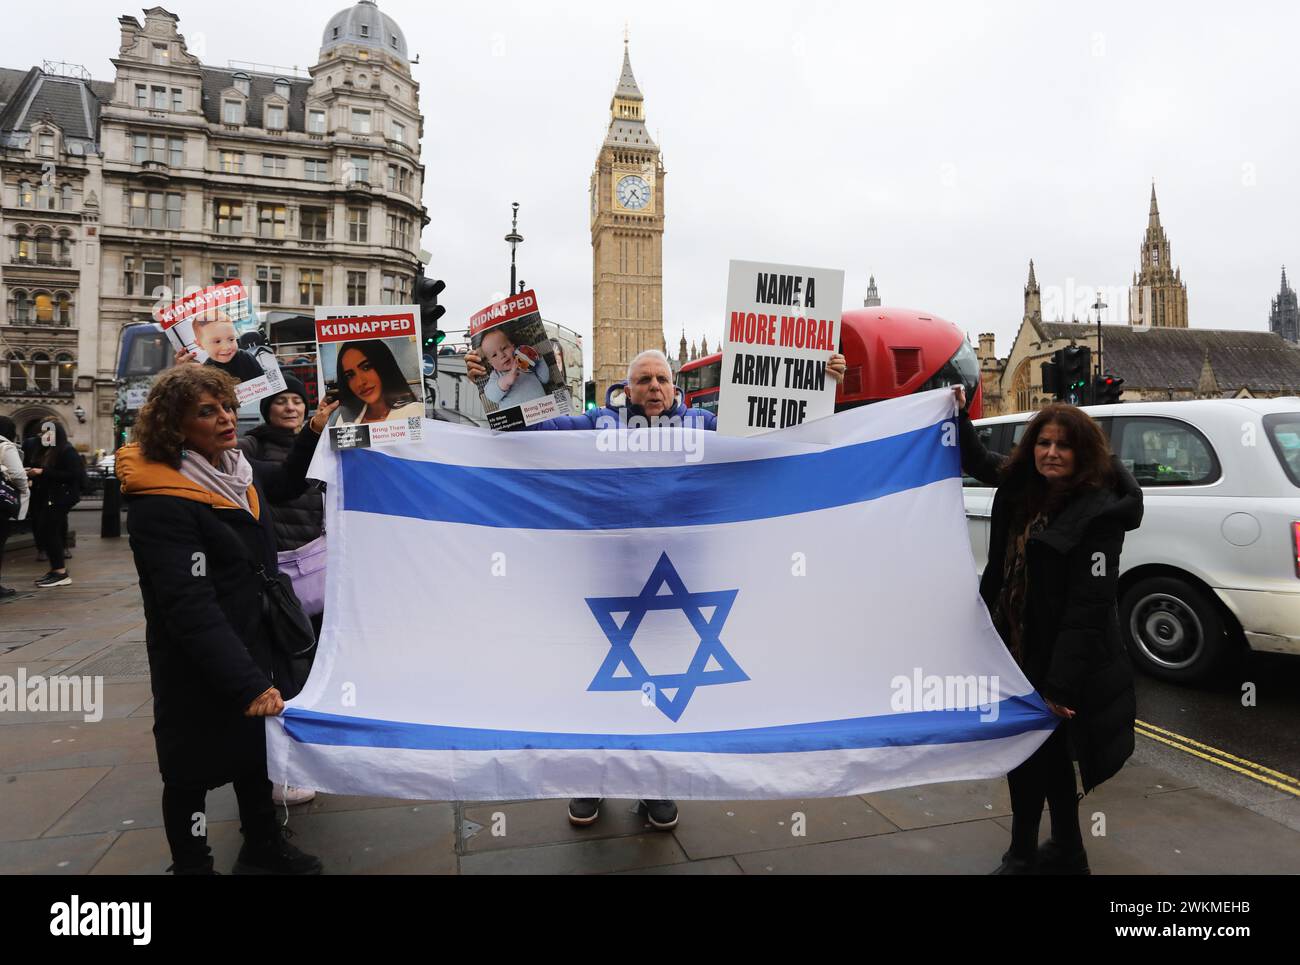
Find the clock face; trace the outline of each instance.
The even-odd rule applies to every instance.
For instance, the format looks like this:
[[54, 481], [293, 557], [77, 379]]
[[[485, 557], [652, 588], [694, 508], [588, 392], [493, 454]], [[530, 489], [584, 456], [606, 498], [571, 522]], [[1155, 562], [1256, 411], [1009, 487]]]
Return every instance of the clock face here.
[[637, 175], [630, 175], [622, 178], [617, 184], [616, 195], [621, 206], [631, 210], [639, 210], [646, 207], [650, 200], [650, 186], [643, 178]]

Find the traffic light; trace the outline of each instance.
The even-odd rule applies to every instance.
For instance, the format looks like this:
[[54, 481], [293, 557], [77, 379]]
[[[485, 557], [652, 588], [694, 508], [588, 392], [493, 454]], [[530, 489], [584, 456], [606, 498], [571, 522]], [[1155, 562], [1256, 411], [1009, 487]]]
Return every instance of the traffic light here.
[[1055, 354], [1052, 361], [1043, 362], [1040, 367], [1042, 388], [1044, 392], [1059, 400], [1061, 396], [1060, 387], [1060, 366]]
[[1086, 346], [1071, 346], [1059, 351], [1061, 357], [1058, 390], [1058, 398], [1073, 405], [1084, 405], [1090, 403], [1091, 367], [1091, 349]]
[[587, 381], [585, 384], [585, 411], [590, 411], [597, 408], [596, 393], [596, 381]]
[[1096, 404], [1117, 404], [1121, 402], [1121, 396], [1125, 379], [1115, 377], [1107, 374], [1097, 376], [1094, 388], [1094, 399]]
[[437, 346], [445, 339], [445, 333], [437, 327], [439, 320], [446, 313], [446, 308], [438, 304], [438, 297], [446, 287], [445, 282], [439, 279], [430, 279], [421, 274], [416, 278], [415, 289], [415, 298], [420, 311], [422, 334], [422, 353], [436, 373]]

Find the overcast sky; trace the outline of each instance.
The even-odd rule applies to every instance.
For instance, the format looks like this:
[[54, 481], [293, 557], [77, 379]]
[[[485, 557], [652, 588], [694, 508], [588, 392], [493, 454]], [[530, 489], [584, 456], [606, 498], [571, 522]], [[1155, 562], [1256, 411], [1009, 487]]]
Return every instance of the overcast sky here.
[[[587, 191], [621, 65], [624, 21], [630, 24], [632, 64], [665, 159], [664, 315], [670, 354], [684, 326], [688, 339], [721, 336], [728, 259], [740, 258], [844, 268], [846, 307], [859, 307], [871, 271], [885, 303], [927, 309], [975, 334], [991, 330], [1004, 356], [1020, 322], [1028, 259], [1034, 258], [1048, 316], [1093, 303], [1097, 286], [1108, 288], [1112, 321], [1127, 317], [1126, 288], [1137, 263], [1153, 177], [1176, 263], [1188, 284], [1191, 325], [1263, 330], [1284, 262], [1300, 273], [1300, 129], [1296, 61], [1300, 16], [1294, 4], [1119, 4], [905, 3], [440, 3], [380, 0], [408, 37], [424, 115], [425, 202], [432, 220], [424, 234], [434, 273], [447, 280], [445, 329], [457, 328], [508, 285], [509, 202], [521, 203], [520, 274], [537, 292], [545, 315], [590, 335], [592, 273]], [[192, 49], [210, 66], [233, 60], [305, 66], [315, 61], [324, 25], [341, 3], [168, 0]], [[126, 5], [51, 0], [6, 5], [0, 65], [25, 68], [45, 58], [83, 63], [97, 79], [112, 80], [119, 14], [142, 12]]]

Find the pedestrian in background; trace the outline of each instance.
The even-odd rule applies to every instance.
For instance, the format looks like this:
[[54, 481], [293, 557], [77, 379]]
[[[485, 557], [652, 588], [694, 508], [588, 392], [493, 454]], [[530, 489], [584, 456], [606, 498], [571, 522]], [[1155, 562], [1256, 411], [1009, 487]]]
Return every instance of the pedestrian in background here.
[[[1131, 473], [1112, 455], [1101, 427], [1081, 409], [1061, 403], [1049, 404], [1031, 420], [1008, 460], [984, 448], [965, 410], [964, 390], [955, 386], [963, 471], [981, 481], [997, 487], [991, 511], [987, 560], [979, 590], [1002, 639], [1032, 685], [1061, 722], [1034, 754], [1007, 775], [1013, 814], [1012, 843], [995, 874], [1090, 874], [1078, 818], [1078, 797], [1071, 745], [1077, 758], [1084, 794], [1117, 773], [1133, 752], [1136, 705], [1132, 669], [1121, 638], [1117, 607], [1117, 587], [1124, 533], [1138, 528], [1143, 514], [1143, 493]], [[1039, 827], [1045, 800], [1051, 815], [1051, 837], [1039, 847]]]
[[127, 504], [128, 530], [146, 616], [146, 640], [154, 702], [154, 732], [163, 787], [162, 816], [176, 874], [210, 874], [214, 869], [205, 833], [195, 833], [194, 815], [204, 813], [207, 790], [233, 782], [244, 839], [234, 871], [251, 874], [316, 874], [322, 869], [318, 859], [292, 846], [277, 821], [267, 771], [264, 717], [281, 713], [285, 704], [274, 679], [273, 630], [263, 616], [264, 574], [277, 573], [271, 502], [291, 498], [305, 489], [307, 467], [331, 406], [322, 406], [283, 464], [250, 463], [237, 448], [235, 378], [215, 367], [185, 364], [160, 374], [136, 420], [135, 441], [117, 451], [116, 469]]
[[[0, 416], [0, 477], [12, 490], [18, 501], [13, 516], [0, 510], [0, 567], [3, 563], [5, 545], [14, 522], [26, 519], [29, 503], [29, 482], [23, 463], [21, 452], [16, 444], [17, 430], [14, 421], [6, 416]], [[17, 590], [0, 585], [0, 599], [14, 596]]]
[[38, 547], [49, 560], [50, 572], [34, 582], [37, 587], [48, 588], [67, 585], [72, 582], [65, 565], [65, 551], [68, 528], [68, 514], [81, 499], [84, 465], [80, 456], [68, 440], [66, 431], [60, 422], [50, 422], [43, 429], [38, 465], [26, 469], [32, 484], [32, 498], [40, 508], [35, 534]]

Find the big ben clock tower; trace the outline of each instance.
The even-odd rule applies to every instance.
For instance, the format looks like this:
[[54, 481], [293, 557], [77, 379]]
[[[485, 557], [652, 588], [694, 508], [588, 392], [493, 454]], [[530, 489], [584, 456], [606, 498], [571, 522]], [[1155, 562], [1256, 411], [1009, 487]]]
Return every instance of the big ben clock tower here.
[[662, 238], [664, 227], [664, 171], [659, 150], [645, 127], [642, 95], [634, 79], [626, 40], [620, 80], [611, 102], [611, 120], [590, 181], [590, 209], [593, 257], [593, 349], [597, 398], [602, 405], [609, 385], [624, 380], [628, 363], [639, 351], [664, 348], [662, 301]]

